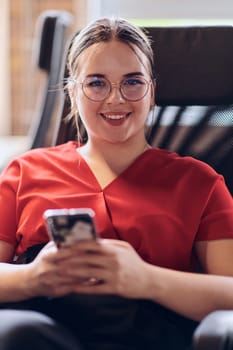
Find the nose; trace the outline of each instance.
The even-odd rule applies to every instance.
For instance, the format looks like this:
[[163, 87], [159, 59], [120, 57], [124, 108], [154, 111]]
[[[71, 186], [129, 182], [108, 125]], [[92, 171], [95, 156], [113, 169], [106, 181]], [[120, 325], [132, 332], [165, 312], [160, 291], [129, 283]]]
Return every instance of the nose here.
[[112, 82], [111, 89], [109, 95], [106, 100], [107, 103], [124, 103], [125, 101], [124, 97], [122, 95], [120, 90], [120, 86], [117, 84], [113, 84]]

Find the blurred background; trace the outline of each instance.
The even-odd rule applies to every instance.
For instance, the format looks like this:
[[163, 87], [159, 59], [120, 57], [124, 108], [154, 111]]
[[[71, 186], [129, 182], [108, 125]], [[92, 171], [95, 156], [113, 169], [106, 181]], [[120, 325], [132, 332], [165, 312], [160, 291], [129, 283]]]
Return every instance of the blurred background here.
[[36, 21], [40, 13], [49, 9], [61, 9], [66, 10], [74, 15], [74, 30], [82, 27], [89, 21], [100, 16], [113, 14], [121, 16], [131, 20], [139, 24], [151, 24], [168, 25], [176, 23], [192, 24], [193, 23], [229, 23], [233, 24], [233, 0], [224, 0], [213, 3], [212, 0], [120, 0], [7, 0], [1, 0], [0, 25], [0, 37], [1, 41], [0, 62], [1, 62], [0, 69], [0, 135], [23, 135], [27, 133], [35, 106], [37, 80], [35, 63], [33, 60], [33, 50], [35, 46], [33, 41]]

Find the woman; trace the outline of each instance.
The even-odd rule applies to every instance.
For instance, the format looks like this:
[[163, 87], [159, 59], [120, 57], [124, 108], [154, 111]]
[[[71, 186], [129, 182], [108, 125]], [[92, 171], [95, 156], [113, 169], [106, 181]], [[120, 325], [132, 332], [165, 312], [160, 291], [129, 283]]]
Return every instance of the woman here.
[[[72, 142], [56, 147], [30, 151], [12, 162], [1, 176], [0, 207], [1, 214], [0, 231], [0, 258], [2, 262], [0, 278], [0, 300], [6, 308], [33, 309], [41, 312], [2, 310], [0, 315], [7, 320], [5, 326], [0, 328], [1, 349], [14, 349], [15, 343], [37, 349], [136, 349], [181, 349], [187, 346], [186, 338], [195, 323], [213, 310], [233, 308], [233, 203], [222, 177], [207, 165], [189, 157], [180, 157], [176, 154], [162, 150], [150, 148], [145, 136], [145, 125], [148, 114], [154, 106], [155, 90], [153, 72], [153, 56], [148, 37], [140, 30], [122, 19], [99, 19], [88, 26], [74, 37], [68, 59], [69, 76], [67, 86], [77, 124], [80, 117], [85, 127], [88, 138], [86, 143]], [[95, 211], [99, 239], [80, 242], [69, 248], [57, 248], [49, 239], [43, 219], [45, 209], [87, 207]], [[13, 259], [37, 244], [45, 245], [33, 261], [28, 264], [12, 264]], [[203, 273], [196, 273], [199, 264]]]

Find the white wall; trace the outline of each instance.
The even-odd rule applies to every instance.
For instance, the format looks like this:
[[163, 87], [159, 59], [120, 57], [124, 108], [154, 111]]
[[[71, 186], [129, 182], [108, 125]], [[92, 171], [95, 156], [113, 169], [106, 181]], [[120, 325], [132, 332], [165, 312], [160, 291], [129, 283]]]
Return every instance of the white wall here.
[[116, 15], [131, 19], [138, 18], [157, 18], [188, 19], [186, 18], [199, 19], [213, 18], [220, 19], [233, 19], [233, 0], [223, 0], [219, 1], [211, 0], [88, 0], [89, 12], [89, 19], [93, 19], [105, 15]]

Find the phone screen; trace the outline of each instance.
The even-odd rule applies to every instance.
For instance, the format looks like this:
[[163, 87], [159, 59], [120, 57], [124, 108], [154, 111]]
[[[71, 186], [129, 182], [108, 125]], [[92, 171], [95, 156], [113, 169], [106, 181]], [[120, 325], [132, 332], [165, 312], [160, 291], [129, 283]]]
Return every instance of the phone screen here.
[[45, 211], [44, 215], [50, 237], [54, 240], [58, 247], [65, 246], [69, 246], [80, 240], [91, 239], [96, 239], [97, 235], [94, 222], [94, 218], [95, 214], [94, 211], [88, 208], [80, 208], [76, 209], [50, 209]]

